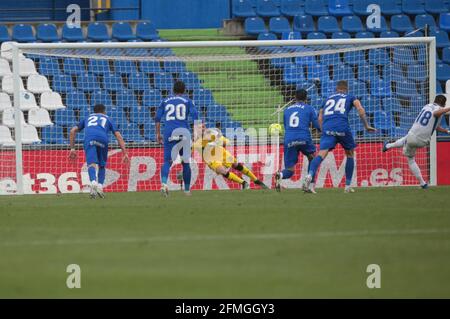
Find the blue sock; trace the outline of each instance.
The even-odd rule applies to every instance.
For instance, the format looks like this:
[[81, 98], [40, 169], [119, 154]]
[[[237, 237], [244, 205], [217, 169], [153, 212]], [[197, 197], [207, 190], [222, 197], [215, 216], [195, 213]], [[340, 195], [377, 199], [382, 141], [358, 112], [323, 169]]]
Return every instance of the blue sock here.
[[354, 168], [354, 158], [347, 157], [345, 168], [346, 180], [346, 186], [350, 186], [352, 179]]
[[[314, 158], [312, 160], [308, 160], [308, 165], [307, 172], [310, 172], [311, 168], [311, 164]], [[312, 183], [315, 183], [315, 176], [313, 176]]]
[[282, 179], [288, 179], [292, 177], [293, 175], [293, 171], [286, 169], [285, 168], [282, 172]]
[[189, 191], [190, 190], [191, 176], [191, 171], [190, 164], [188, 163], [184, 163], [182, 164], [183, 168], [183, 179], [184, 183], [185, 191]]
[[98, 180], [99, 184], [102, 184], [103, 185], [105, 180], [106, 174], [106, 168], [101, 166], [100, 165], [98, 172]]
[[89, 166], [88, 169], [89, 178], [91, 182], [96, 181], [97, 179], [96, 172], [96, 168], [93, 166]]
[[168, 177], [170, 170], [171, 164], [167, 162], [165, 162], [162, 167], [161, 172], [161, 183], [163, 184], [167, 184]]
[[310, 174], [313, 178], [313, 180], [314, 180], [316, 173], [320, 165], [323, 160], [323, 158], [322, 157], [318, 155], [310, 162], [309, 169], [309, 176]]

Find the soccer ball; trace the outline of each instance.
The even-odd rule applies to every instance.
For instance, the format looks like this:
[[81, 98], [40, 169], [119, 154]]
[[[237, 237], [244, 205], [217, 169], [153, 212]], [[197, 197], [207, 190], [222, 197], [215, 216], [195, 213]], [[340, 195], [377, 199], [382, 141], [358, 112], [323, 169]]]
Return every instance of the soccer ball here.
[[274, 123], [269, 126], [269, 133], [272, 135], [278, 135], [282, 133], [282, 126], [278, 123]]

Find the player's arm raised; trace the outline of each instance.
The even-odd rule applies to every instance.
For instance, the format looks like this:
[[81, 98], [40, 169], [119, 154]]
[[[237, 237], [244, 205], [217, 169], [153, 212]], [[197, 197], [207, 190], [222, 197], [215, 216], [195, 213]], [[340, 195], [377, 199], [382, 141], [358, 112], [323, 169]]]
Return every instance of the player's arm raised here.
[[121, 134], [118, 130], [114, 134], [116, 139], [117, 139], [120, 149], [121, 148], [123, 155], [123, 157], [122, 162], [126, 164], [130, 163], [129, 162], [129, 157], [128, 153], [126, 149], [125, 143]]
[[438, 118], [443, 115], [449, 112], [450, 112], [450, 106], [448, 107], [443, 107], [433, 112], [434, 117], [437, 117]]
[[70, 131], [69, 139], [70, 145], [70, 149], [69, 158], [71, 159], [75, 159], [77, 156], [75, 148], [75, 137], [79, 130], [80, 129], [76, 126], [74, 126]]
[[365, 110], [362, 105], [360, 101], [357, 99], [355, 99], [353, 103], [354, 106], [357, 110], [359, 114], [360, 118], [363, 123], [366, 130], [370, 132], [375, 132], [376, 130], [376, 129], [370, 126], [367, 120]]

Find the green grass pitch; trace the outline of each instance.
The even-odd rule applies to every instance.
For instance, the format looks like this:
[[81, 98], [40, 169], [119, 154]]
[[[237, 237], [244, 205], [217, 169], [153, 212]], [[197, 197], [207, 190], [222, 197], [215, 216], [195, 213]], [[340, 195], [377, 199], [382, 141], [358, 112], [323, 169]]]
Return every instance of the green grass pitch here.
[[[145, 298], [212, 297], [296, 298], [313, 297], [367, 297], [371, 298], [386, 297], [450, 297], [450, 230], [449, 187], [439, 187], [424, 191], [414, 188], [393, 188], [359, 189], [353, 194], [344, 194], [342, 189], [320, 190], [318, 196], [305, 195], [298, 190], [289, 190], [279, 194], [272, 191], [195, 191], [190, 199], [179, 192], [172, 192], [169, 198], [162, 198], [159, 193], [131, 193], [109, 194], [106, 200], [91, 200], [85, 195], [0, 197], [0, 297], [141, 297]], [[77, 263], [81, 268], [81, 289], [66, 288], [66, 266]], [[368, 289], [366, 284], [368, 264], [378, 264], [381, 268], [381, 289]]]

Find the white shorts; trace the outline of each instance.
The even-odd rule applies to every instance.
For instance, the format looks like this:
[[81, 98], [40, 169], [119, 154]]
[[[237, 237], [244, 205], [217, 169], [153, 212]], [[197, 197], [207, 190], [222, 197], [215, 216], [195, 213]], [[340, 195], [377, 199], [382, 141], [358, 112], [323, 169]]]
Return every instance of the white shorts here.
[[414, 157], [418, 148], [421, 148], [426, 146], [430, 143], [428, 141], [424, 141], [420, 139], [419, 139], [413, 134], [409, 133], [406, 138], [405, 145], [404, 143], [403, 150], [403, 154], [408, 157]]

